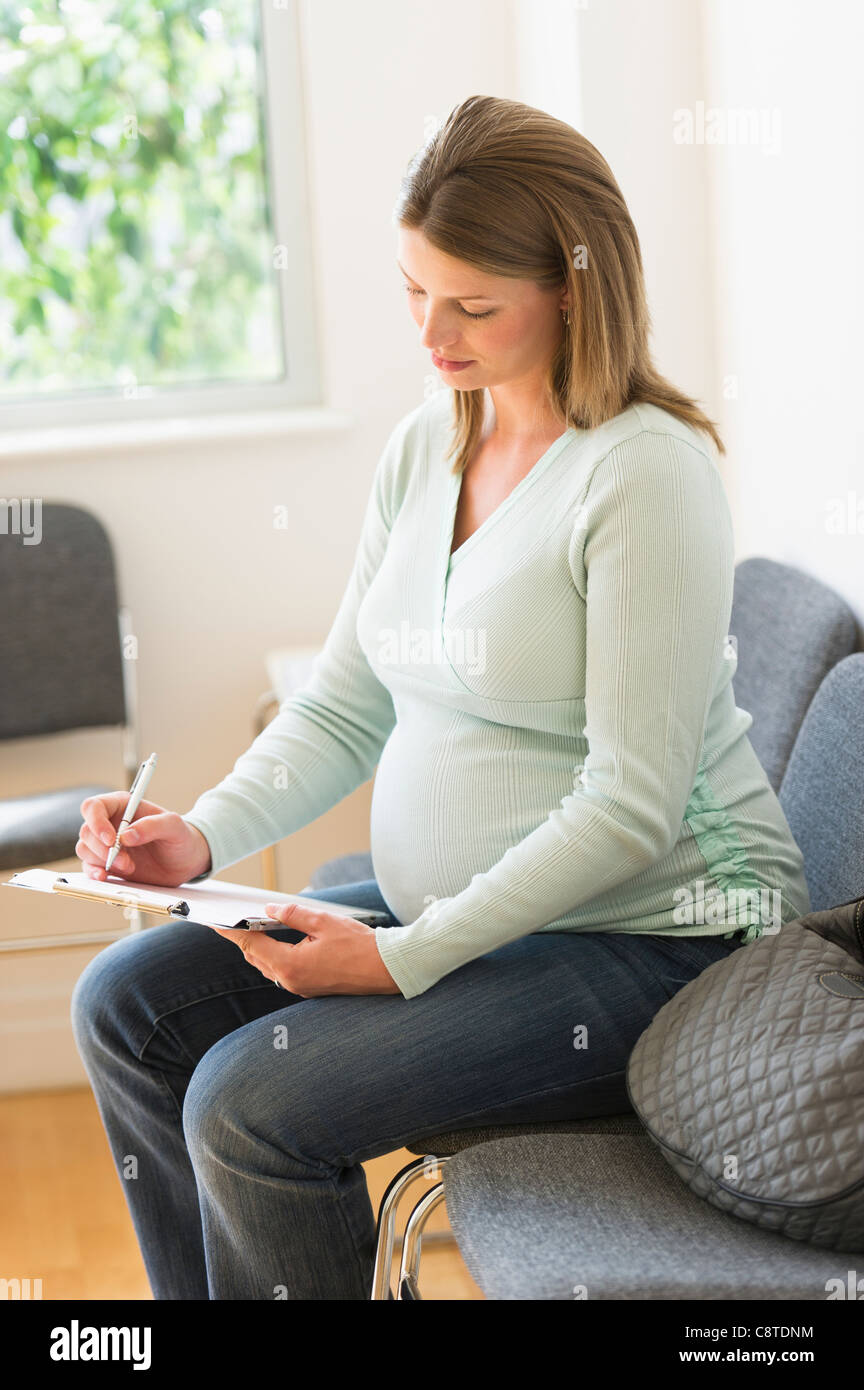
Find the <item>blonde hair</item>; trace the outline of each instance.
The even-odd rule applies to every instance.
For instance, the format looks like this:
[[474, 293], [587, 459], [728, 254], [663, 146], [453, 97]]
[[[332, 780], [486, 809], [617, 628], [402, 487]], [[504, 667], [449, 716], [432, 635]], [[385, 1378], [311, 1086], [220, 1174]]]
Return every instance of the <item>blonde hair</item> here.
[[[655, 405], [708, 434], [721, 454], [726, 452], [716, 427], [696, 404], [660, 375], [653, 364], [647, 338], [651, 327], [638, 237], [624, 199], [608, 164], [593, 144], [572, 127], [537, 108], [505, 99], [473, 95], [459, 104], [409, 164], [394, 211], [395, 223], [418, 229], [439, 250], [489, 273], [531, 280], [544, 289], [566, 284], [570, 293], [569, 326], [562, 321], [562, 338], [546, 377], [548, 402], [570, 427], [592, 430], [639, 401]], [[453, 389], [453, 473], [461, 473], [479, 445], [485, 417], [485, 391]]]

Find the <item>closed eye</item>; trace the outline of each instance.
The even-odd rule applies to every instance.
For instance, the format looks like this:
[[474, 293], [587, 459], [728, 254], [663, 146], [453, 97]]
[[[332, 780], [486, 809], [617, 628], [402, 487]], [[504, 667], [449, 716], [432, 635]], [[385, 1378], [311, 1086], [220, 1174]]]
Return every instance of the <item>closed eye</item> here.
[[[473, 319], [483, 319], [490, 316], [496, 312], [493, 309], [479, 313], [473, 313], [465, 309], [459, 304], [458, 309], [463, 315]], [[415, 295], [422, 295], [426, 293], [420, 289], [407, 285], [403, 286], [408, 294]]]

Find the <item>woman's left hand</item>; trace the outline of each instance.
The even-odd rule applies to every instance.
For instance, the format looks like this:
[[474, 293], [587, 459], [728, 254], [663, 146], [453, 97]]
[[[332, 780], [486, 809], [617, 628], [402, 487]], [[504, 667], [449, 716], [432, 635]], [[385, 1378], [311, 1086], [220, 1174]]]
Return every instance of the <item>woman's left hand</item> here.
[[235, 943], [243, 952], [248, 962], [269, 979], [279, 983], [283, 989], [303, 998], [333, 995], [400, 994], [400, 990], [384, 965], [377, 948], [374, 929], [350, 917], [298, 904], [266, 904], [266, 914], [274, 918], [274, 928], [283, 925], [304, 933], [304, 939], [296, 944], [273, 939], [266, 931], [215, 927], [211, 928]]

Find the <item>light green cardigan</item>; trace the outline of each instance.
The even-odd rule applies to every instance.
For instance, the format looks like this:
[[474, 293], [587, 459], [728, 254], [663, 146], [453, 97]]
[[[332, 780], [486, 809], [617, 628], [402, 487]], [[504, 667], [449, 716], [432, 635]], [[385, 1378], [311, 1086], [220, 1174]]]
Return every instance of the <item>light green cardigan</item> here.
[[735, 563], [732, 524], [722, 479], [700, 434], [657, 406], [634, 405], [595, 430], [567, 429], [452, 558], [449, 553], [461, 480], [445, 459], [451, 416], [450, 392], [442, 389], [396, 424], [378, 462], [350, 582], [314, 672], [216, 787], [203, 793], [184, 818], [205, 834], [216, 872], [303, 827], [375, 774], [370, 847], [379, 888], [402, 926], [375, 930], [379, 953], [405, 998], [416, 996], [465, 963], [530, 932], [549, 930], [728, 935], [745, 926], [747, 941], [811, 909], [801, 854], [746, 734], [753, 719], [734, 702], [735, 644], [728, 637]]

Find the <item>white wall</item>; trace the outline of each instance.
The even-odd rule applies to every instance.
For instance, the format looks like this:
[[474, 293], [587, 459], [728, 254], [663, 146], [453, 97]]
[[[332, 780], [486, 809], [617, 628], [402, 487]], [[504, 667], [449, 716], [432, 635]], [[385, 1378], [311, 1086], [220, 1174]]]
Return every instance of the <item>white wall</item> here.
[[[737, 380], [738, 397], [720, 402], [735, 494], [736, 534], [740, 555], [763, 554], [812, 572], [844, 595], [864, 623], [864, 434], [859, 414], [864, 374], [862, 339], [862, 142], [864, 138], [861, 73], [864, 50], [864, 7], [850, 0], [825, 0], [817, 7], [794, 0], [703, 0], [706, 66], [704, 97], [707, 106], [779, 112], [779, 154], [763, 153], [761, 146], [706, 146], [712, 207], [714, 293], [719, 377]], [[832, 502], [852, 490], [861, 515], [857, 527], [833, 532], [826, 527]]]
[[593, 0], [583, 8], [576, 4], [577, 88], [580, 98], [582, 132], [606, 158], [625, 198], [639, 236], [653, 327], [652, 346], [658, 369], [683, 390], [701, 402], [711, 418], [717, 419], [716, 368], [714, 350], [714, 312], [710, 268], [710, 233], [706, 165], [703, 152], [675, 145], [672, 139], [672, 110], [693, 103], [701, 93], [703, 62], [699, 5], [690, 0]]

